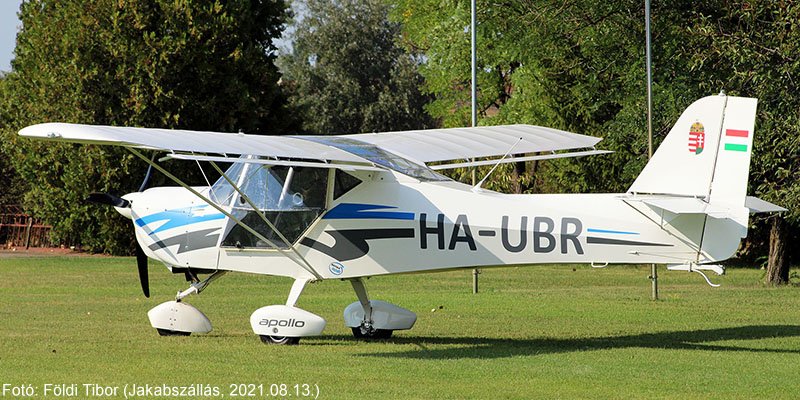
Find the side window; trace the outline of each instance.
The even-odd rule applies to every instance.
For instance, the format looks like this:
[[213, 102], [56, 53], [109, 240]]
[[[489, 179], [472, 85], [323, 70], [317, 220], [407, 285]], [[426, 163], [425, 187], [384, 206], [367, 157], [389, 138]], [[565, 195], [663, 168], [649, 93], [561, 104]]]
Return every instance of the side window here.
[[333, 197], [334, 201], [360, 184], [361, 180], [341, 170], [337, 169], [335, 172], [334, 192]]
[[292, 198], [291, 208], [324, 208], [327, 188], [327, 179], [328, 175], [327, 170], [319, 168], [295, 168], [294, 175], [289, 187]]

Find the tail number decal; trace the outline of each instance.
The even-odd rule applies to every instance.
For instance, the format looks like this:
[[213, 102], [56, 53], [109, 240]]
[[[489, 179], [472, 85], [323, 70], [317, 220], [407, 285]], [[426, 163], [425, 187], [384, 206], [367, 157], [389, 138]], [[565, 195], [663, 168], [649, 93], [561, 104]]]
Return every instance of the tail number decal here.
[[[519, 230], [509, 228], [509, 216], [503, 216], [500, 235], [504, 249], [512, 253], [518, 253], [530, 248], [536, 253], [549, 253], [555, 251], [557, 247], [562, 254], [567, 254], [572, 248], [578, 254], [585, 254], [579, 239], [583, 229], [583, 225], [579, 219], [571, 217], [561, 217], [558, 239], [556, 235], [556, 222], [551, 218], [542, 216], [533, 218], [529, 225], [529, 217], [521, 216]], [[429, 237], [433, 236], [439, 250], [455, 250], [461, 243], [472, 251], [476, 251], [477, 247], [466, 215], [462, 214], [458, 216], [453, 224], [451, 232], [446, 232], [444, 214], [439, 214], [435, 222], [428, 222], [428, 214], [420, 213], [420, 249], [429, 249]], [[492, 231], [478, 231], [479, 236], [495, 236]], [[528, 232], [532, 232], [532, 243], [528, 243]]]

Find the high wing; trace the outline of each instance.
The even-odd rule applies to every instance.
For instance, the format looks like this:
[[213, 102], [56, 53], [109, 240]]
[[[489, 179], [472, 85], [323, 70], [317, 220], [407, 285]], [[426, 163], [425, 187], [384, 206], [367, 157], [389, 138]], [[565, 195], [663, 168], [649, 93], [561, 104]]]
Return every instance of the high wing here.
[[345, 135], [343, 137], [370, 143], [396, 154], [425, 163], [452, 160], [502, 156], [511, 150], [515, 154], [548, 152], [592, 148], [603, 139], [539, 126], [519, 125], [488, 126], [469, 128], [452, 128]]
[[[428, 163], [457, 160], [471, 160], [467, 162], [431, 166], [433, 170], [503, 162], [579, 156], [608, 152], [593, 148], [602, 139], [533, 125], [515, 125], [421, 130], [333, 136], [269, 136], [198, 131], [87, 125], [63, 123], [45, 123], [27, 127], [18, 132], [21, 136], [66, 142], [121, 146], [169, 152], [171, 158], [211, 161], [231, 161], [231, 157], [242, 155], [255, 155], [254, 162], [285, 164], [297, 164], [356, 169], [392, 168], [398, 162], [424, 165]], [[519, 158], [501, 159], [511, 152], [515, 154], [534, 153], [547, 153]]]

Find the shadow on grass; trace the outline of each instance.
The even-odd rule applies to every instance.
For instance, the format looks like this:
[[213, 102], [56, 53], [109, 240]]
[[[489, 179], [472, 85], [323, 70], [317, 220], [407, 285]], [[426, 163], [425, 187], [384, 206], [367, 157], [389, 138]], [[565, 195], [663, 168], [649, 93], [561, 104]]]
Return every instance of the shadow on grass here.
[[[768, 325], [764, 326], [748, 326], [703, 330], [664, 332], [622, 336], [612, 336], [576, 339], [543, 338], [531, 339], [506, 339], [455, 337], [396, 337], [385, 342], [388, 343], [417, 345], [418, 349], [398, 352], [380, 352], [361, 355], [372, 357], [394, 357], [420, 359], [454, 359], [475, 358], [488, 359], [610, 349], [643, 348], [678, 350], [729, 351], [746, 352], [800, 354], [800, 349], [754, 348], [713, 344], [712, 342], [736, 340], [753, 340], [775, 338], [796, 337], [800, 336], [800, 326], [784, 325]], [[341, 336], [327, 336], [328, 339], [341, 340]], [[430, 350], [427, 345], [434, 345], [438, 347]], [[438, 348], [440, 345], [451, 346], [446, 348]]]

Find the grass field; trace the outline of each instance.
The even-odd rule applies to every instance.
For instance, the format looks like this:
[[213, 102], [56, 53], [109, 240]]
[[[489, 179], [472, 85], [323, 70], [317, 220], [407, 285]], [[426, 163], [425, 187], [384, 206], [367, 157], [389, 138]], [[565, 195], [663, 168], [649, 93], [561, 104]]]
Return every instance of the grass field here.
[[285, 302], [290, 280], [231, 273], [188, 301], [208, 315], [215, 327], [209, 335], [160, 338], [147, 322], [146, 311], [185, 288], [184, 280], [151, 262], [152, 299], [140, 295], [133, 259], [100, 257], [0, 258], [0, 384], [33, 384], [40, 398], [45, 383], [96, 383], [108, 386], [215, 384], [228, 399], [230, 384], [317, 384], [320, 399], [455, 398], [795, 398], [800, 397], [800, 287], [765, 288], [762, 270], [734, 269], [716, 280], [724, 286], [713, 290], [694, 274], [661, 271], [662, 301], [649, 301], [648, 268], [614, 267], [598, 270], [586, 266], [513, 268], [485, 270], [481, 277], [481, 294], [471, 295], [470, 271], [374, 278], [367, 282], [371, 296], [403, 306], [419, 314], [416, 326], [384, 342], [356, 342], [343, 324], [341, 312], [355, 297], [348, 282], [332, 281], [307, 286], [298, 306], [325, 317], [328, 323], [322, 337], [301, 340], [300, 346], [264, 346], [249, 328], [249, 315], [258, 307]]

